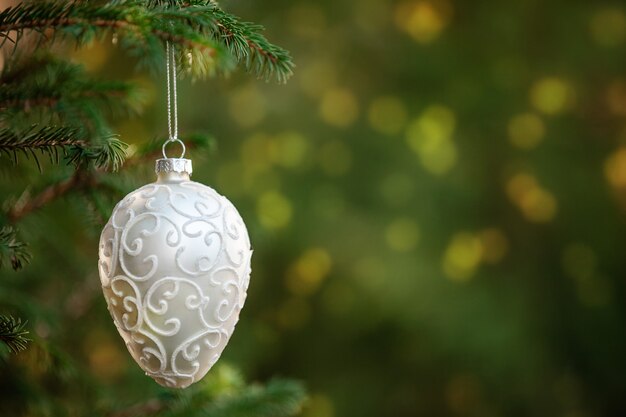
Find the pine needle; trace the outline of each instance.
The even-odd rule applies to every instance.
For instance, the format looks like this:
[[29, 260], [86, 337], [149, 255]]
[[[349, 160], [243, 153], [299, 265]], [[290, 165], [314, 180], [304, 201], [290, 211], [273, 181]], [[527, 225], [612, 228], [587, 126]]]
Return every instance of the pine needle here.
[[8, 316], [0, 315], [0, 341], [6, 345], [11, 353], [17, 353], [27, 348], [27, 344], [31, 340], [26, 337], [29, 332], [25, 328], [26, 322], [22, 322], [21, 319]]
[[106, 109], [111, 114], [127, 116], [138, 114], [144, 104], [144, 95], [135, 85], [125, 82], [100, 80], [89, 75], [83, 66], [62, 60], [50, 54], [36, 54], [32, 56], [14, 57], [7, 61], [0, 75], [0, 121], [7, 126], [18, 128], [36, 121], [38, 123], [55, 124], [59, 122], [68, 125], [83, 126], [99, 134], [109, 131], [105, 115]]
[[302, 403], [306, 397], [304, 389], [300, 383], [289, 380], [276, 379], [271, 381], [265, 386], [252, 386], [247, 388], [242, 392], [232, 396], [225, 396], [217, 400], [214, 404], [207, 408], [203, 414], [208, 417], [289, 417], [299, 412], [301, 408]]
[[105, 169], [118, 170], [124, 162], [127, 145], [114, 136], [105, 137], [100, 144], [92, 145], [85, 141], [84, 131], [80, 129], [71, 127], [59, 127], [51, 126], [40, 128], [34, 126], [24, 131], [16, 131], [6, 128], [0, 130], [0, 157], [7, 156], [11, 158], [16, 165], [18, 161], [18, 154], [28, 159], [33, 158], [40, 171], [42, 170], [38, 155], [47, 155], [52, 163], [60, 163], [59, 150], [63, 155], [65, 160], [77, 167], [92, 163], [95, 167]]
[[10, 226], [5, 226], [0, 229], [0, 268], [4, 266], [8, 260], [10, 263], [12, 268], [16, 271], [22, 268], [24, 264], [29, 263], [31, 259], [31, 255], [27, 248], [27, 244], [19, 240], [17, 236], [17, 230]]

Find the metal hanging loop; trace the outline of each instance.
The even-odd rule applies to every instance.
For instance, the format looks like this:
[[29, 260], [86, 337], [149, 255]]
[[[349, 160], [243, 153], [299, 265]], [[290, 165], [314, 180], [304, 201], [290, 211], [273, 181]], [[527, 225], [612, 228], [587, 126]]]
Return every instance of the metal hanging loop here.
[[163, 144], [162, 151], [164, 158], [167, 158], [165, 149], [168, 144], [174, 142], [180, 143], [182, 147], [182, 154], [180, 158], [184, 157], [186, 150], [184, 143], [178, 138], [178, 116], [177, 93], [177, 76], [176, 53], [175, 48], [167, 40], [166, 47], [167, 95], [168, 129], [169, 139]]
[[180, 144], [182, 148], [182, 152], [180, 158], [179, 156], [180, 159], [184, 158], [186, 151], [186, 147], [183, 141], [177, 138], [173, 139], [169, 139], [163, 144], [162, 149], [163, 158], [168, 159], [168, 157], [166, 153], [166, 147], [171, 143], [178, 143]]

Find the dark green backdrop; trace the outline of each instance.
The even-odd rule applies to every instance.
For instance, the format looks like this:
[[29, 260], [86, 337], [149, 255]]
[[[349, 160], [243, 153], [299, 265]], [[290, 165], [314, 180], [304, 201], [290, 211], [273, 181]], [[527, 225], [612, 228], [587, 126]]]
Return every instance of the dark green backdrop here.
[[[305, 380], [311, 396], [304, 417], [461, 416], [622, 416], [625, 405], [626, 343], [626, 262], [626, 8], [622, 2], [595, 1], [243, 0], [220, 2], [227, 10], [266, 26], [269, 38], [291, 50], [298, 68], [287, 86], [261, 82], [241, 73], [203, 83], [180, 82], [181, 127], [183, 131], [208, 130], [218, 138], [211, 154], [193, 154], [195, 178], [231, 198], [247, 222], [255, 251], [249, 297], [236, 332], [221, 361], [241, 369], [250, 380], [263, 380], [277, 374]], [[21, 221], [23, 237], [33, 245], [34, 261], [20, 274], [2, 270], [2, 297], [33, 313], [28, 326], [40, 336], [60, 341], [105, 385], [127, 384], [126, 401], [150, 396], [157, 388], [132, 362], [114, 328], [101, 295], [96, 265], [98, 229], [78, 198], [66, 198]], [[97, 74], [139, 79], [151, 96], [150, 110], [141, 118], [117, 123], [122, 140], [136, 145], [166, 132], [165, 80], [129, 71], [128, 58], [106, 42], [74, 53]], [[4, 195], [18, 194], [38, 175], [34, 169], [31, 178], [2, 179]], [[150, 166], [128, 177], [128, 190], [153, 179]], [[53, 178], [66, 168], [46, 167], [44, 175]]]

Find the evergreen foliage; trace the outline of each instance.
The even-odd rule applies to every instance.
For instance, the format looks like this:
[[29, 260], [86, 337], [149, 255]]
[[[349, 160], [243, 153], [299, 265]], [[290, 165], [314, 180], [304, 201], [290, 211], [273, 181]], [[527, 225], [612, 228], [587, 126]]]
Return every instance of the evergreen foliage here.
[[27, 348], [29, 340], [26, 336], [28, 335], [28, 331], [25, 328], [26, 323], [11, 316], [0, 316], [0, 339], [12, 353], [16, 353]]
[[226, 396], [210, 404], [207, 408], [196, 415], [200, 416], [221, 417], [288, 417], [298, 412], [305, 397], [304, 389], [301, 385], [292, 381], [279, 379], [275, 379], [268, 382], [267, 386], [258, 386], [254, 385], [247, 387], [241, 392], [236, 395]]
[[24, 264], [28, 263], [31, 258], [31, 254], [28, 252], [26, 244], [18, 239], [16, 230], [10, 226], [5, 226], [0, 229], [0, 268], [3, 268], [7, 262], [10, 263], [11, 267], [16, 271], [22, 268]]
[[219, 365], [200, 383], [192, 386], [188, 389], [136, 404], [112, 414], [115, 417], [127, 417], [154, 414], [164, 417], [289, 417], [299, 413], [306, 398], [306, 394], [303, 385], [298, 381], [275, 378], [264, 385], [256, 384], [246, 384], [240, 374], [227, 365]]
[[79, 166], [91, 163], [96, 167], [106, 169], [110, 168], [115, 172], [123, 163], [127, 145], [113, 136], [103, 138], [99, 144], [91, 144], [86, 141], [84, 133], [81, 129], [69, 127], [56, 127], [52, 126], [40, 128], [34, 126], [23, 131], [16, 131], [9, 129], [0, 129], [0, 151], [13, 159], [14, 163], [18, 163], [18, 155], [22, 155], [27, 158], [31, 157], [41, 171], [41, 166], [37, 152], [48, 155], [52, 163], [59, 163], [61, 154], [68, 163]]
[[[108, 175], [126, 165], [127, 170], [150, 163], [161, 154], [162, 138], [130, 147], [111, 132], [110, 118], [140, 115], [145, 105], [145, 93], [132, 82], [95, 78], [83, 67], [66, 56], [65, 45], [81, 47], [94, 41], [110, 39], [134, 59], [139, 69], [147, 68], [154, 72], [164, 70], [164, 42], [170, 42], [177, 50], [181, 73], [195, 78], [228, 73], [239, 66], [261, 78], [285, 82], [294, 67], [287, 52], [267, 41], [260, 26], [243, 22], [208, 1], [75, 1], [25, 1], [0, 12], [0, 42], [8, 53], [0, 74], [0, 163], [15, 166], [15, 172], [27, 172], [21, 165], [30, 162], [42, 172], [46, 164], [64, 164], [72, 167], [48, 167], [42, 185], [30, 187], [18, 198], [6, 198], [0, 220], [7, 223], [0, 228], [0, 268], [19, 270], [32, 259], [27, 244], [21, 241], [13, 224], [60, 198], [77, 195], [93, 216], [85, 216], [98, 227], [107, 218], [114, 203], [130, 190], [125, 175]], [[39, 414], [52, 415], [72, 413], [68, 409], [89, 411], [90, 415], [125, 416], [156, 415], [289, 416], [298, 412], [304, 399], [304, 392], [300, 384], [292, 381], [272, 381], [266, 386], [244, 384], [240, 378], [233, 383], [213, 385], [213, 389], [207, 389], [210, 379], [183, 393], [162, 392], [161, 396], [121, 409], [115, 401], [100, 400], [101, 384], [88, 378], [80, 362], [63, 349], [61, 339], [72, 337], [70, 330], [54, 329], [53, 337], [47, 338], [51, 324], [68, 320], [66, 311], [32, 304], [30, 300], [0, 293], [12, 312], [33, 314], [43, 326], [44, 337], [37, 337], [27, 353], [36, 358], [38, 371], [33, 374], [26, 363], [9, 360], [2, 364], [11, 374], [11, 386], [2, 385], [2, 391], [14, 389], [30, 390], [27, 404], [19, 399], [0, 405], [0, 414], [23, 415]], [[5, 313], [0, 315], [0, 340], [8, 352], [17, 353], [27, 348], [26, 322]], [[216, 145], [213, 136], [204, 133], [182, 134], [189, 151], [208, 152]], [[61, 392], [69, 386], [80, 386], [84, 395], [54, 398], [39, 388], [51, 383]], [[77, 285], [75, 299], [90, 299], [91, 285]]]
[[107, 113], [119, 117], [137, 115], [143, 109], [144, 93], [136, 85], [127, 82], [102, 80], [89, 76], [83, 66], [57, 58], [49, 53], [36, 53], [27, 59], [17, 59], [9, 61], [0, 74], [0, 123], [17, 128], [34, 123], [47, 124], [59, 123], [80, 126], [96, 134], [107, 134], [110, 130], [106, 119]]
[[158, 2], [147, 3], [143, 1], [129, 0], [125, 1], [112, 1], [107, 3], [74, 1], [68, 2], [44, 2], [22, 3], [0, 13], [0, 30], [5, 41], [14, 42], [16, 46], [28, 30], [39, 33], [43, 39], [48, 39], [48, 29], [53, 31], [50, 40], [69, 39], [81, 45], [110, 33], [120, 37], [120, 45], [143, 63], [156, 69], [161, 68], [163, 60], [162, 42], [169, 41], [178, 45], [181, 52], [181, 65], [198, 77], [221, 72], [228, 72], [233, 69], [235, 61], [262, 78], [268, 79], [274, 76], [283, 83], [291, 75], [293, 66], [289, 55], [285, 50], [271, 44], [259, 33], [263, 27], [243, 22], [222, 10], [215, 3], [208, 1], [190, 1], [181, 6], [172, 7]]

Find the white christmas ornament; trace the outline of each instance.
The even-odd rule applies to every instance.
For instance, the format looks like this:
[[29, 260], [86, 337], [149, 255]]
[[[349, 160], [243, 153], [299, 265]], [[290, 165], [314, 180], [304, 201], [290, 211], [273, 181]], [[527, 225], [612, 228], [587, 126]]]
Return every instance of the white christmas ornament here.
[[132, 192], [117, 204], [100, 238], [99, 255], [99, 271], [104, 295], [115, 324], [131, 355], [143, 370], [158, 383], [167, 387], [184, 388], [202, 378], [219, 358], [233, 332], [246, 297], [250, 274], [251, 247], [247, 231], [242, 219], [232, 203], [209, 187], [190, 180], [191, 160], [179, 158], [166, 158], [156, 161], [157, 181]]
[[[192, 165], [190, 160], [184, 159], [185, 145], [178, 137], [175, 50], [166, 42], [167, 61], [168, 115], [169, 139], [163, 144], [163, 158], [156, 161], [157, 181], [132, 192], [117, 204], [101, 235], [99, 247], [99, 271], [104, 295], [113, 320], [131, 355], [143, 370], [159, 384], [167, 387], [184, 388], [201, 379], [218, 360], [233, 332], [245, 300], [250, 276], [251, 246], [244, 222], [232, 203], [209, 187], [190, 180]], [[181, 158], [168, 158], [165, 151], [167, 144], [177, 142], [183, 147]]]

